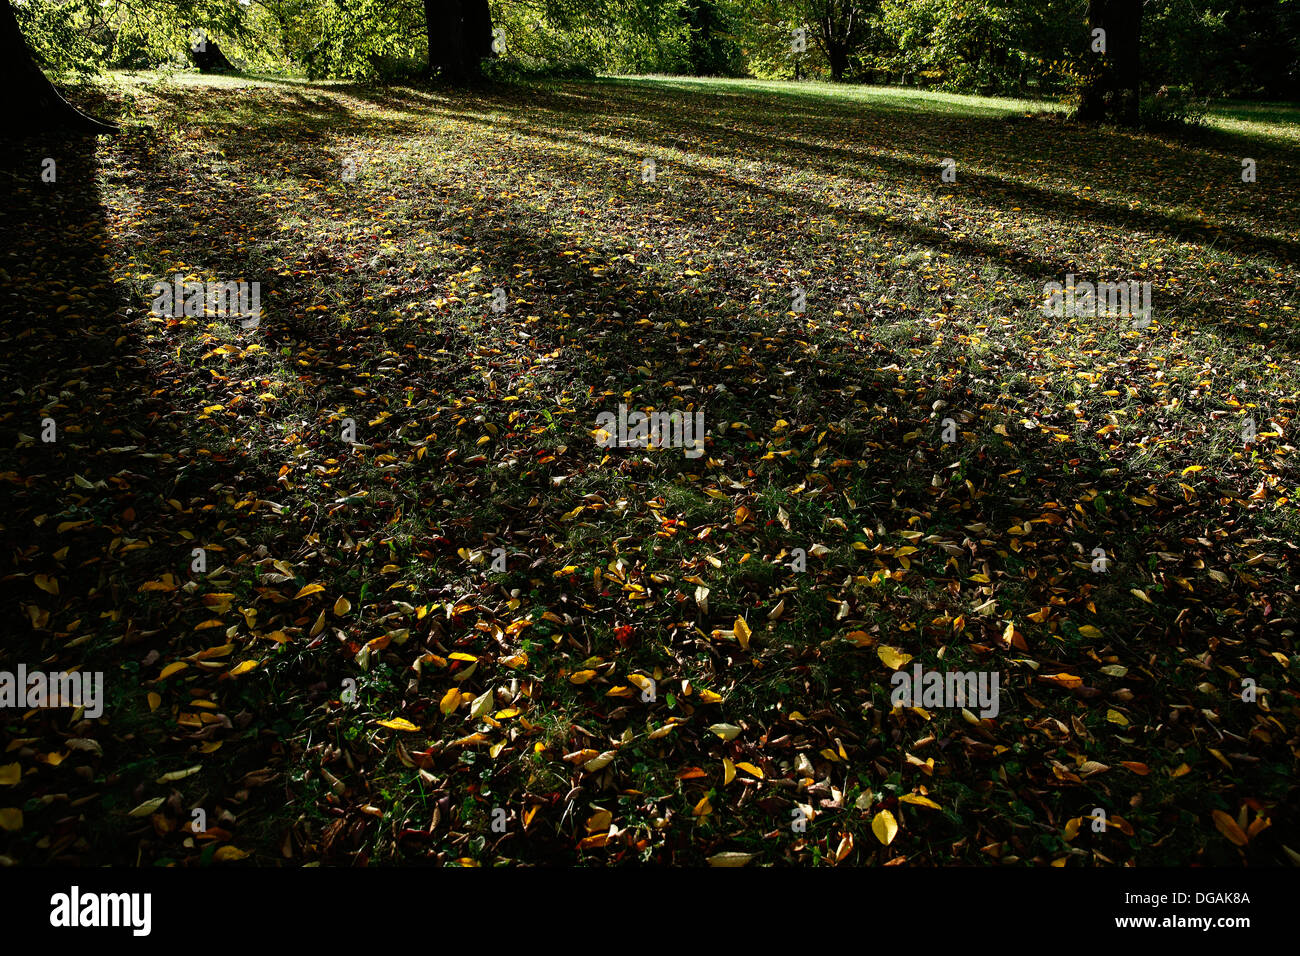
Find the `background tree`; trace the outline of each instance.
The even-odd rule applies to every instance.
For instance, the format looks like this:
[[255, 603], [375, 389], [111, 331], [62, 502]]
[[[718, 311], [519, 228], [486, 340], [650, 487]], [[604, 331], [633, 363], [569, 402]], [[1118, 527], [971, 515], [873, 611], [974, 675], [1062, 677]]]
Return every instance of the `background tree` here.
[[879, 0], [797, 0], [796, 9], [811, 31], [811, 37], [826, 56], [832, 80], [841, 83], [867, 39], [870, 17], [879, 9]]
[[737, 4], [728, 0], [686, 0], [682, 8], [683, 17], [689, 32], [688, 58], [693, 75], [735, 75], [744, 71], [743, 57], [738, 39], [739, 27], [743, 12]]
[[[1300, 0], [642, 0], [130, 0], [0, 0], [6, 17], [12, 90], [40, 87], [27, 64], [56, 82], [107, 67], [139, 69], [197, 64], [201, 70], [232, 63], [251, 71], [322, 78], [389, 80], [433, 73], [457, 82], [470, 79], [491, 52], [493, 26], [504, 28], [504, 62], [493, 74], [581, 76], [597, 73], [677, 73], [822, 78], [922, 85], [958, 92], [1076, 97], [1080, 120], [1129, 123], [1191, 116], [1179, 107], [1215, 95], [1284, 99], [1300, 97]], [[13, 96], [1, 110], [49, 119], [67, 113], [66, 105], [43, 108], [58, 93]], [[791, 51], [791, 30], [807, 29], [807, 51]], [[1091, 29], [1105, 30], [1105, 51], [1091, 52]], [[192, 29], [207, 36], [207, 50], [192, 51]]]
[[1087, 10], [1087, 24], [1090, 36], [1089, 50], [1093, 58], [1086, 73], [1076, 117], [1086, 122], [1108, 121], [1126, 125], [1136, 125], [1140, 117], [1141, 91], [1141, 51], [1143, 0], [1089, 0]]

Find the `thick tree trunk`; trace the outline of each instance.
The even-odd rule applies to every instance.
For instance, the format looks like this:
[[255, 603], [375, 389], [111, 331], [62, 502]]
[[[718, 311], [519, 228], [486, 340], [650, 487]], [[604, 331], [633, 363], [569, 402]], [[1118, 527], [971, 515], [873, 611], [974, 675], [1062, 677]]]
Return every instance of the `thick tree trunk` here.
[[423, 0], [424, 4], [429, 52], [429, 75], [437, 73], [454, 82], [463, 82], [478, 75], [481, 60], [491, 55], [493, 38], [491, 16], [487, 0]]
[[9, 0], [0, 0], [0, 90], [0, 136], [55, 130], [92, 134], [117, 132], [117, 127], [94, 119], [82, 113], [66, 101], [46, 78], [34, 61], [20, 30]]
[[449, 79], [457, 79], [460, 59], [458, 52], [462, 44], [460, 40], [461, 0], [424, 0], [429, 56], [429, 74], [438, 73]]
[[[1082, 92], [1076, 118], [1088, 122], [1112, 122], [1123, 125], [1136, 125], [1139, 120], [1141, 73], [1140, 51], [1141, 45], [1142, 0], [1088, 0], [1089, 54], [1092, 64]], [[1094, 30], [1104, 30], [1105, 52], [1093, 52]]]
[[192, 44], [190, 48], [190, 54], [191, 58], [201, 73], [207, 73], [234, 70], [234, 66], [226, 57], [216, 41], [211, 38], [206, 38], [201, 47], [196, 49]]
[[828, 59], [833, 82], [841, 82], [847, 69], [847, 49], [837, 44], [831, 44], [828, 49]]

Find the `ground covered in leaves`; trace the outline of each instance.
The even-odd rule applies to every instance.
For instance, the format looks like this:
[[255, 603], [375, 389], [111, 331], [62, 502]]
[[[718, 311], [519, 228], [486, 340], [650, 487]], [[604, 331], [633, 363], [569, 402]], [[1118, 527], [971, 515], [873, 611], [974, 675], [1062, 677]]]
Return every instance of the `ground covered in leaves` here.
[[[1297, 857], [1297, 393], [1300, 179], [1294, 115], [1267, 126], [1236, 114], [1209, 131], [1179, 138], [1074, 127], [1025, 103], [817, 86], [642, 80], [472, 91], [130, 77], [90, 98], [125, 131], [94, 146], [34, 142], [7, 153], [0, 272], [0, 484], [4, 548], [2, 669], [103, 671], [107, 702], [98, 720], [69, 710], [0, 710], [0, 860], [28, 864], [418, 863], [935, 864], [1287, 863]], [[1151, 281], [1154, 321], [1043, 317], [1042, 288], [1076, 278]], [[891, 672], [915, 667], [998, 673], [1000, 712], [892, 706]], [[619, 407], [704, 412], [705, 450], [600, 447], [595, 418]], [[260, 281], [261, 322], [150, 314], [155, 281]], [[1241, 182], [1242, 158], [1257, 160], [1258, 182]]]

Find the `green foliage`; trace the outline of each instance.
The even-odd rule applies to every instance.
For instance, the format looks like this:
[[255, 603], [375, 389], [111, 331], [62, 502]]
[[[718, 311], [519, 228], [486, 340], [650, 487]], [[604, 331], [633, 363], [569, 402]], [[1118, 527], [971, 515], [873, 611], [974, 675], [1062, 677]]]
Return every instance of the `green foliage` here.
[[1144, 66], [1150, 86], [1187, 85], [1203, 94], [1297, 96], [1297, 76], [1300, 71], [1300, 4], [1290, 0], [1156, 0], [1145, 5]]
[[690, 71], [696, 75], [716, 75], [733, 76], [743, 74], [745, 68], [739, 33], [744, 22], [744, 13], [741, 5], [733, 0], [685, 0], [682, 11], [688, 30], [688, 56]]
[[13, 5], [14, 14], [37, 63], [49, 74], [56, 77], [71, 74], [86, 75], [96, 73], [103, 58], [103, 51], [108, 40], [106, 23], [93, 17], [94, 8], [84, 4], [60, 2], [56, 0], [31, 0], [20, 5]]
[[1036, 88], [1040, 92], [1058, 92], [1066, 86], [1062, 64], [1081, 52], [1084, 35], [1078, 16], [1078, 4], [1069, 0], [1052, 0], [1029, 5], [1015, 0], [886, 0], [882, 7], [881, 28], [886, 39], [885, 52], [872, 63], [883, 78], [896, 76], [910, 83], [961, 92], [1010, 93]]
[[[1097, 61], [1088, 47], [1086, 0], [493, 0], [492, 23], [504, 31], [505, 44], [492, 75], [517, 79], [606, 74], [653, 73], [819, 79], [912, 85], [956, 92], [1072, 97]], [[275, 74], [373, 80], [401, 78], [423, 71], [429, 58], [423, 0], [140, 0], [129, 5], [88, 0], [27, 0], [12, 7], [41, 67], [56, 76], [92, 73], [105, 66], [138, 69], [167, 65], [188, 69], [191, 29], [202, 29], [241, 68]], [[1176, 90], [1186, 87], [1190, 95], [1295, 98], [1300, 70], [1300, 3], [1293, 0], [1146, 0], [1142, 29], [1145, 113], [1161, 123], [1192, 115]], [[791, 51], [791, 33], [805, 28], [808, 48], [801, 55]]]
[[[749, 4], [749, 22], [743, 26], [743, 53], [747, 57], [749, 74], [759, 78], [791, 78], [795, 76], [796, 55], [791, 52], [791, 31], [806, 24], [800, 10], [788, 0], [757, 0]], [[824, 53], [810, 41], [801, 65], [802, 76], [826, 76], [828, 71]]]

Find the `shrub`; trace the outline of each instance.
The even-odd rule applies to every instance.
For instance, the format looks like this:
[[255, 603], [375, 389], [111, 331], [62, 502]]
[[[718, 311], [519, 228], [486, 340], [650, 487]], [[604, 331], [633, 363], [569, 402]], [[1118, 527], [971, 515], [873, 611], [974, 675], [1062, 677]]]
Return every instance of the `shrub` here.
[[1161, 86], [1155, 93], [1142, 98], [1139, 108], [1140, 119], [1143, 125], [1153, 128], [1172, 127], [1199, 127], [1205, 124], [1208, 111], [1208, 101], [1195, 95], [1188, 86]]

